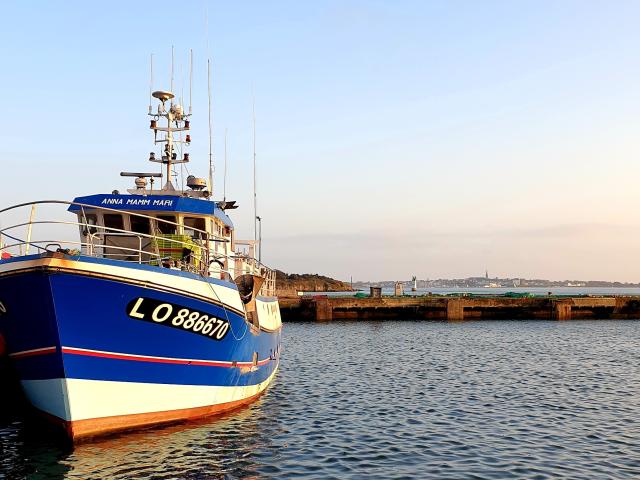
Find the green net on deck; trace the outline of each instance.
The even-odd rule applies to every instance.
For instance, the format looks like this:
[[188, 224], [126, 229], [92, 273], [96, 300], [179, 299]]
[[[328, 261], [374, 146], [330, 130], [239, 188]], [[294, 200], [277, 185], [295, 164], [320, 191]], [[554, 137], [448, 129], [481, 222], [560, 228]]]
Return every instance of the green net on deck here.
[[177, 234], [159, 234], [154, 240], [154, 246], [158, 251], [161, 259], [167, 259], [178, 260], [188, 262], [190, 261], [199, 269], [202, 262], [201, 254], [203, 249], [189, 235]]

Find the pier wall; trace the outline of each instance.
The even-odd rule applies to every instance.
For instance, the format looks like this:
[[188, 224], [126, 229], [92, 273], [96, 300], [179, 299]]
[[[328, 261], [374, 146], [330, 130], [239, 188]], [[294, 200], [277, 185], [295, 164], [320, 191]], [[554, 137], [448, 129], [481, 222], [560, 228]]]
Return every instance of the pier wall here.
[[586, 319], [640, 319], [640, 296], [574, 297], [528, 297], [524, 298], [494, 297], [407, 296], [397, 297], [367, 297], [363, 298], [318, 296], [316, 297], [280, 298], [280, 305], [283, 321], [312, 321], [394, 319], [423, 319], [449, 321], [460, 321], [470, 319], [536, 319], [559, 320]]

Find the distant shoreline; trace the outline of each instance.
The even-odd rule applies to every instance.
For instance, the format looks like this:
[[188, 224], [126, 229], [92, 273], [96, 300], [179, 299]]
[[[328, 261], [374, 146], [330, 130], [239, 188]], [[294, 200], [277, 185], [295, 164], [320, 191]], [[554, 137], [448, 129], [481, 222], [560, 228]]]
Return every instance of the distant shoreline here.
[[[508, 293], [515, 293], [520, 295], [527, 294], [534, 296], [546, 296], [550, 294], [559, 296], [570, 295], [617, 296], [640, 296], [640, 286], [634, 287], [563, 287], [525, 287], [473, 288], [469, 287], [463, 288], [419, 288], [415, 291], [405, 288], [403, 292], [404, 296], [447, 295], [455, 295], [494, 296], [502, 296]], [[361, 293], [369, 294], [369, 288], [360, 290], [331, 292], [323, 291], [302, 291], [303, 296], [310, 296], [327, 295], [331, 297], [338, 296], [354, 296]], [[393, 296], [395, 288], [382, 287], [382, 296]], [[278, 296], [290, 297], [299, 296], [297, 292]]]

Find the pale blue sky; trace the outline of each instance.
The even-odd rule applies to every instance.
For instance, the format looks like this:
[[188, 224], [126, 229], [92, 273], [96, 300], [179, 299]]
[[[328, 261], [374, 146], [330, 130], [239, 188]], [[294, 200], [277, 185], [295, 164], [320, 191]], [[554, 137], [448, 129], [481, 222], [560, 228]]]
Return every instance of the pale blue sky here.
[[[151, 169], [146, 159], [152, 145], [147, 121], [149, 53], [156, 55], [156, 88], [168, 88], [171, 44], [176, 45], [176, 90], [186, 92], [188, 48], [195, 49], [193, 141], [191, 171], [206, 177], [207, 151], [206, 56], [213, 56], [215, 146], [218, 192], [221, 197], [223, 129], [229, 128], [229, 195], [242, 205], [233, 217], [242, 236], [251, 237], [251, 90], [256, 96], [260, 213], [264, 219], [264, 261], [289, 272], [313, 272], [360, 280], [470, 276], [483, 273], [510, 276], [640, 281], [639, 157], [640, 129], [640, 3], [620, 1], [370, 1], [264, 2], [2, 2], [1, 46], [3, 108], [0, 133], [2, 144], [2, 205], [41, 198], [63, 198], [127, 188], [119, 171]], [[21, 179], [31, 176], [33, 188], [24, 188]], [[208, 53], [204, 13], [209, 15]]]

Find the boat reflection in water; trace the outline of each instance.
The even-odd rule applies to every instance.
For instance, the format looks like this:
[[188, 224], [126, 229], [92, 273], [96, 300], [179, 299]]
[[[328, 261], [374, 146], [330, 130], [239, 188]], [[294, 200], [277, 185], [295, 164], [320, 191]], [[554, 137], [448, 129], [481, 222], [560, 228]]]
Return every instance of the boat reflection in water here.
[[[0, 451], [4, 452], [0, 464], [0, 472], [6, 473], [8, 478], [75, 478], [87, 479], [92, 478], [128, 479], [135, 472], [135, 478], [176, 478], [176, 472], [180, 472], [180, 478], [221, 478], [228, 475], [234, 478], [250, 478], [259, 476], [260, 460], [256, 456], [256, 450], [272, 451], [273, 431], [264, 429], [265, 417], [274, 413], [263, 409], [268, 394], [245, 408], [211, 417], [177, 424], [161, 426], [133, 432], [112, 434], [74, 445], [60, 443], [58, 433], [53, 428], [43, 430], [43, 425], [34, 418], [0, 430]], [[13, 434], [8, 433], [15, 427]]]

